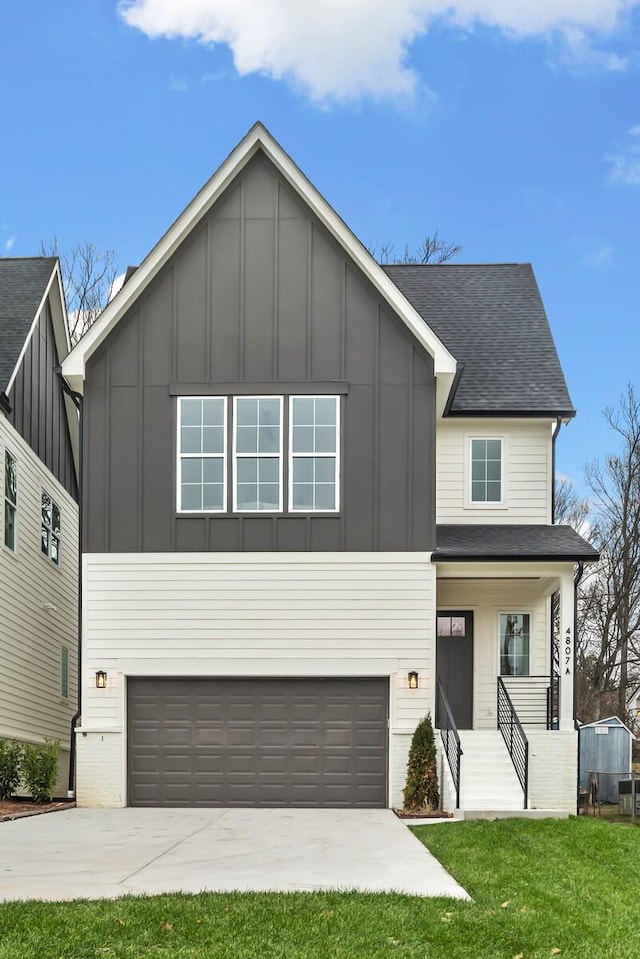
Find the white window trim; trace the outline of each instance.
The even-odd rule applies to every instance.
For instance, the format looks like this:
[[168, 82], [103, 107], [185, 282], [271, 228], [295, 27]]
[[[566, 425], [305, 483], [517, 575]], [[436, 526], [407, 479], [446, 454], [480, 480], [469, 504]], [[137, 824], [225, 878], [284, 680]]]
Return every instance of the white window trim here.
[[[288, 511], [297, 514], [337, 514], [340, 510], [340, 453], [341, 435], [340, 431], [341, 421], [341, 399], [339, 395], [324, 394], [294, 395], [289, 397], [288, 425]], [[336, 399], [336, 453], [307, 453], [293, 454], [293, 402], [297, 399]], [[326, 458], [334, 458], [336, 463], [335, 470], [335, 505], [334, 509], [295, 508], [293, 504], [293, 460], [297, 457]]]
[[[19, 463], [18, 458], [11, 449], [5, 446], [1, 460], [2, 470], [3, 493], [2, 506], [2, 520], [3, 524], [2, 533], [2, 544], [5, 549], [14, 556], [18, 554], [19, 528], [19, 510], [20, 494]], [[6, 482], [6, 458], [7, 454], [14, 461], [16, 468], [16, 500], [15, 504], [11, 503], [7, 495]], [[5, 515], [5, 503], [7, 502], [14, 508], [15, 516], [14, 529], [15, 533], [14, 548], [10, 547], [6, 542]]]
[[[507, 451], [507, 444], [505, 435], [482, 433], [474, 434], [470, 433], [465, 436], [465, 455], [466, 459], [465, 474], [465, 509], [494, 510], [503, 510], [507, 508], [506, 486], [505, 488], [506, 474], [505, 466]], [[501, 472], [500, 476], [501, 492], [501, 499], [497, 501], [476, 501], [472, 499], [472, 468], [473, 464], [472, 453], [472, 444], [473, 440], [492, 440], [501, 442]]]
[[62, 544], [63, 540], [62, 521], [62, 510], [59, 504], [49, 492], [45, 489], [41, 487], [40, 514], [40, 535], [42, 538], [42, 529], [44, 525], [42, 515], [42, 495], [47, 496], [52, 505], [55, 505], [60, 515], [60, 529], [56, 537], [58, 541], [58, 558], [57, 562], [51, 557], [51, 537], [54, 535], [52, 526], [48, 527], [49, 537], [49, 545], [46, 555], [42, 549], [42, 540], [40, 543], [40, 555], [51, 563], [55, 568], [60, 568], [62, 564]]
[[534, 627], [534, 611], [529, 608], [525, 608], [513, 607], [515, 608], [499, 609], [497, 616], [497, 670], [496, 675], [504, 679], [519, 678], [508, 674], [502, 674], [501, 669], [501, 619], [503, 615], [529, 615], [529, 673], [523, 674], [520, 678], [526, 678], [536, 675], [532, 670], [533, 659]]
[[[233, 513], [252, 515], [274, 515], [283, 513], [283, 451], [284, 429], [284, 397], [280, 395], [242, 395], [233, 397], [233, 425], [232, 448], [232, 488]], [[237, 454], [237, 406], [238, 400], [248, 400], [279, 400], [279, 407], [280, 421], [278, 459], [278, 479], [279, 495], [278, 508], [271, 510], [261, 509], [249, 510], [237, 508], [237, 466], [238, 458], [259, 458], [272, 459], [276, 458], [276, 453], [257, 453]]]
[[[192, 396], [178, 397], [176, 435], [176, 490], [177, 512], [184, 515], [222, 514], [227, 512], [227, 472], [228, 468], [227, 459], [228, 431], [228, 402], [226, 396]], [[223, 401], [223, 454], [187, 453], [181, 453], [181, 412], [183, 400], [209, 400], [215, 399]], [[203, 509], [193, 510], [183, 509], [182, 501], [181, 463], [183, 459], [222, 459], [223, 465], [223, 486], [222, 507], [218, 509]]]

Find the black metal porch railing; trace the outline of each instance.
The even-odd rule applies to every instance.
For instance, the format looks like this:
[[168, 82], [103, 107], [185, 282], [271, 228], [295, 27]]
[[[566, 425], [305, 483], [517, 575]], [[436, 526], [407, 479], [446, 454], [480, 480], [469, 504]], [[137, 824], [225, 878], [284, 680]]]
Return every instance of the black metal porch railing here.
[[515, 676], [503, 675], [502, 679], [510, 699], [521, 723], [525, 726], [539, 726], [549, 729], [557, 728], [558, 694], [558, 678], [547, 675], [537, 675]]
[[460, 808], [460, 789], [461, 757], [463, 753], [458, 732], [450, 706], [438, 677], [436, 695], [436, 710], [437, 724], [439, 728], [444, 749], [452, 777], [456, 794], [456, 808]]
[[497, 724], [505, 742], [524, 795], [524, 809], [528, 808], [528, 740], [501, 676], [497, 680]]

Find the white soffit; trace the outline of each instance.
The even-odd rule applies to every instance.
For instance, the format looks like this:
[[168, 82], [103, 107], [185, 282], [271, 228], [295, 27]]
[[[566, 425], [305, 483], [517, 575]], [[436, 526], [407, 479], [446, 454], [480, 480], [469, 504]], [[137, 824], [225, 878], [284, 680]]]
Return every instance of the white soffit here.
[[140, 265], [132, 277], [106, 308], [96, 322], [71, 352], [62, 365], [63, 374], [73, 388], [81, 390], [87, 361], [115, 326], [136, 298], [141, 293], [251, 158], [261, 149], [329, 231], [345, 249], [390, 306], [403, 320], [415, 337], [434, 359], [434, 373], [455, 376], [456, 360], [356, 237], [264, 127], [257, 122], [189, 204]]

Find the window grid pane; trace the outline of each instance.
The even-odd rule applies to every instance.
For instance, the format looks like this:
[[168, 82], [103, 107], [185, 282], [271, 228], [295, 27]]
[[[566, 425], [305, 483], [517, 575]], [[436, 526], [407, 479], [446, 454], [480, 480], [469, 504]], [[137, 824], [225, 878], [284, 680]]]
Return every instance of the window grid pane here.
[[282, 510], [281, 493], [282, 419], [282, 397], [239, 397], [235, 399], [234, 458], [235, 475], [234, 482], [234, 510], [240, 512], [278, 512]]
[[47, 492], [43, 490], [41, 494], [41, 552], [46, 556], [56, 565], [60, 565], [61, 512], [59, 507]]
[[290, 510], [295, 511], [335, 511], [337, 506], [338, 446], [338, 397], [310, 397], [291, 397], [290, 423], [291, 467], [291, 493]]
[[222, 397], [192, 397], [179, 399], [178, 428], [179, 450], [178, 475], [180, 512], [221, 512], [226, 510], [225, 464], [226, 460], [226, 400]]
[[516, 613], [502, 613], [500, 617], [500, 669], [501, 675], [516, 675], [525, 676], [530, 674], [530, 614]]
[[471, 443], [471, 481], [470, 498], [472, 503], [500, 503], [502, 499], [502, 441], [498, 439], [484, 439], [472, 438]]
[[5, 449], [4, 470], [4, 543], [12, 552], [17, 552], [17, 463], [13, 456]]

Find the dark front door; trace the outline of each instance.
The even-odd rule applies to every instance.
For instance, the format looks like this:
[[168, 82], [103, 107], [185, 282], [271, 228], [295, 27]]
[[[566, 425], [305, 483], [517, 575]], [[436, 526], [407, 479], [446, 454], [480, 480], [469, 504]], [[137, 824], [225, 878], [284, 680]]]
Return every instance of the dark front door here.
[[[437, 627], [436, 652], [437, 674], [451, 709], [456, 725], [460, 729], [471, 729], [473, 725], [473, 612], [451, 612], [437, 612]], [[440, 716], [436, 714], [436, 725], [440, 727]]]

